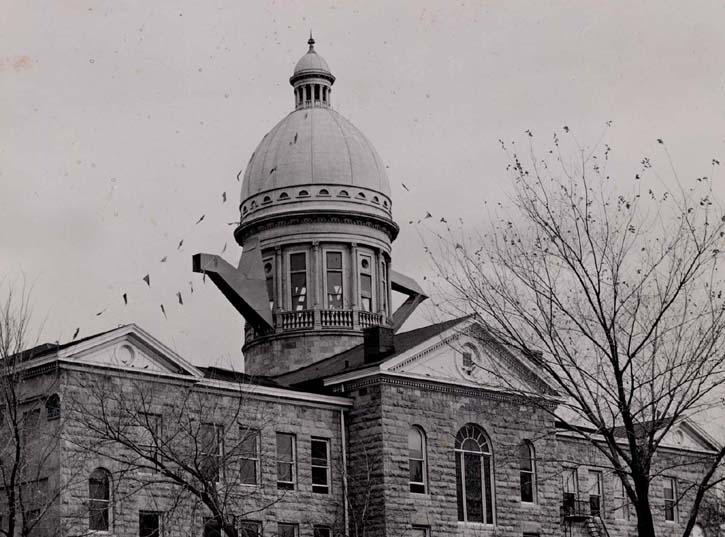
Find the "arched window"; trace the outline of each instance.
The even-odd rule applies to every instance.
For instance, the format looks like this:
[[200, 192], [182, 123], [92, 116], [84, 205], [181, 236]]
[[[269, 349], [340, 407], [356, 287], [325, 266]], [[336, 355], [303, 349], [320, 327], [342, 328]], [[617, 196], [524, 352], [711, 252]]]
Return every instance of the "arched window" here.
[[61, 405], [59, 396], [57, 394], [53, 394], [47, 399], [45, 404], [47, 416], [47, 420], [51, 420], [60, 418], [61, 412]]
[[108, 471], [102, 468], [96, 468], [92, 473], [89, 479], [89, 530], [109, 531], [110, 526], [111, 482], [110, 475]]
[[528, 441], [523, 441], [519, 446], [520, 484], [521, 502], [535, 503], [536, 499], [536, 487], [535, 464], [533, 445]]
[[408, 436], [409, 460], [410, 492], [426, 494], [427, 490], [426, 477], [427, 472], [426, 463], [426, 447], [425, 436], [421, 428], [414, 425], [409, 431]]
[[456, 479], [457, 493], [458, 520], [494, 524], [494, 510], [492, 460], [492, 455], [489, 442], [482, 428], [474, 424], [467, 424], [457, 433], [455, 441]]

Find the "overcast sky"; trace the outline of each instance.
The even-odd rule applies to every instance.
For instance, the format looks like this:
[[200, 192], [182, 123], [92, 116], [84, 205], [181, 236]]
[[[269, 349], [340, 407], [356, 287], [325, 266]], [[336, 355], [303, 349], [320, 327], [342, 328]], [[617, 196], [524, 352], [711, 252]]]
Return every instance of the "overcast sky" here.
[[[504, 199], [511, 186], [498, 140], [523, 140], [527, 128], [546, 149], [554, 131], [568, 125], [583, 144], [595, 144], [607, 120], [614, 123], [608, 139], [621, 181], [630, 180], [643, 156], [660, 157], [656, 138], [664, 139], [683, 177], [711, 174], [711, 158], [725, 158], [725, 8], [721, 2], [399, 2], [379, 1], [357, 2], [123, 1], [1, 1], [0, 12], [0, 276], [17, 283], [22, 274], [32, 283], [36, 320], [44, 322], [42, 340], [67, 342], [80, 327], [80, 337], [134, 321], [194, 363], [241, 366], [242, 320], [215, 287], [190, 271], [192, 253], [220, 253], [235, 264], [240, 254], [228, 223], [236, 220], [240, 186], [236, 177], [265, 133], [293, 108], [293, 98], [288, 79], [312, 29], [320, 52], [336, 77], [334, 107], [367, 134], [388, 166], [400, 235], [394, 246], [395, 268], [421, 281], [430, 271], [413, 221], [430, 211], [436, 218], [464, 216], [468, 226], [482, 224], [484, 199]], [[715, 184], [721, 203], [725, 191], [721, 181]], [[141, 278], [149, 273], [150, 288]]]

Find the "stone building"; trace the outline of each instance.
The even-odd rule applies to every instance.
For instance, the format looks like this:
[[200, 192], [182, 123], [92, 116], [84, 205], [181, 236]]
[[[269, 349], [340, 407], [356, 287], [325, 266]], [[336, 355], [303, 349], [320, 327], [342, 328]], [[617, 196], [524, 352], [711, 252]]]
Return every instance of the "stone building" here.
[[[332, 108], [333, 74], [310, 40], [308, 52], [298, 61], [291, 78], [294, 110], [265, 135], [248, 162], [242, 187], [240, 222], [234, 236], [244, 250], [237, 268], [216, 255], [194, 255], [193, 268], [211, 279], [246, 320], [243, 372], [196, 367], [137, 326], [130, 325], [62, 345], [43, 345], [24, 355], [18, 369], [23, 379], [20, 413], [29, 442], [42, 446], [49, 456], [32, 456], [25, 466], [34, 470], [22, 483], [30, 492], [23, 513], [40, 519], [36, 534], [143, 536], [218, 535], [221, 517], [245, 535], [298, 537], [355, 536], [592, 535], [630, 536], [636, 533], [636, 522], [618, 479], [588, 442], [560, 428], [551, 413], [559, 397], [531, 360], [495, 342], [475, 318], [461, 318], [401, 333], [402, 325], [425, 296], [417, 282], [392, 270], [391, 246], [398, 233], [385, 166], [366, 136]], [[692, 498], [685, 491], [717, 446], [702, 430], [683, 420], [661, 452], [667, 476], [653, 482], [657, 528], [664, 535], [677, 535]], [[525, 399], [485, 372], [494, 369], [532, 395]], [[406, 301], [393, 311], [392, 292], [404, 293]], [[7, 505], [0, 505], [0, 529], [7, 526]], [[213, 501], [219, 518], [209, 509]]]

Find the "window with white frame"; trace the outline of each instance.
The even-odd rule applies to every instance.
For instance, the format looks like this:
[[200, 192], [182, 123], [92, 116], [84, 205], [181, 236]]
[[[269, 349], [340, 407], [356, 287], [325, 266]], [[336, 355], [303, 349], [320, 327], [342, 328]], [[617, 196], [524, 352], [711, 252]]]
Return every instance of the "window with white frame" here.
[[285, 523], [277, 523], [277, 537], [298, 537], [299, 532], [299, 528], [297, 524]]
[[520, 487], [520, 497], [522, 502], [529, 503], [535, 503], [536, 499], [536, 485], [535, 462], [533, 445], [529, 441], [525, 440], [519, 446]]
[[275, 273], [274, 258], [267, 258], [263, 260], [263, 264], [265, 279], [266, 288], [268, 297], [270, 310], [274, 310], [275, 292]]
[[239, 524], [239, 537], [260, 537], [262, 534], [262, 526], [260, 522], [247, 520], [242, 520]]
[[330, 527], [325, 526], [314, 526], [313, 529], [313, 537], [330, 537], [332, 536]]
[[160, 451], [159, 447], [162, 437], [162, 416], [157, 414], [147, 413], [138, 414], [140, 434], [139, 432], [139, 448], [147, 455], [150, 460], [146, 465], [150, 466], [153, 470], [157, 470], [159, 461]]
[[614, 490], [613, 501], [611, 508], [612, 513], [615, 519], [622, 520], [629, 520], [629, 500], [625, 489], [624, 482], [616, 475], [614, 475], [613, 490]]
[[425, 494], [427, 492], [426, 481], [426, 447], [425, 436], [421, 428], [413, 425], [408, 433], [409, 467], [409, 482], [410, 492]]
[[139, 511], [139, 537], [161, 537], [161, 515], [159, 512], [151, 511]]
[[602, 472], [599, 470], [588, 469], [588, 490], [589, 512], [590, 516], [595, 516], [602, 517]]
[[343, 257], [342, 252], [336, 251], [326, 251], [325, 256], [325, 266], [326, 274], [325, 278], [327, 309], [343, 309]]
[[296, 485], [296, 440], [294, 434], [284, 433], [276, 433], [277, 460], [277, 485], [278, 489], [289, 490], [294, 490]]
[[210, 481], [219, 482], [221, 478], [222, 463], [224, 454], [224, 429], [222, 425], [208, 423], [200, 425], [200, 470], [204, 478]]
[[578, 473], [576, 468], [571, 467], [562, 469], [562, 479], [563, 509], [565, 515], [574, 514], [576, 510], [576, 503], [578, 495]]
[[372, 257], [366, 254], [359, 254], [359, 278], [360, 292], [360, 306], [362, 310], [370, 312], [373, 311], [374, 306], [373, 297], [373, 288]]
[[330, 460], [329, 440], [321, 438], [311, 438], [311, 460], [312, 482], [312, 491], [315, 493], [328, 494], [330, 490], [330, 469], [329, 458]]
[[485, 433], [481, 427], [475, 424], [467, 424], [456, 434], [455, 445], [456, 479], [458, 516], [458, 521], [478, 522], [488, 524], [494, 524], [494, 490], [492, 464], [492, 454], [489, 442]]
[[677, 522], [678, 515], [677, 508], [677, 484], [675, 478], [669, 477], [664, 478], [664, 502], [665, 520], [668, 521]]
[[259, 446], [260, 434], [259, 430], [244, 427], [240, 427], [240, 433], [241, 437], [239, 447], [240, 483], [250, 485], [257, 485], [259, 477]]
[[412, 527], [412, 537], [430, 537], [430, 526], [414, 525]]
[[88, 502], [89, 514], [89, 530], [98, 531], [109, 531], [111, 519], [111, 477], [109, 472], [102, 468], [96, 468], [91, 474], [88, 481], [89, 503]]
[[298, 252], [290, 254], [289, 259], [289, 271], [290, 291], [291, 309], [295, 311], [306, 310], [308, 306], [307, 287], [307, 256], [306, 252]]

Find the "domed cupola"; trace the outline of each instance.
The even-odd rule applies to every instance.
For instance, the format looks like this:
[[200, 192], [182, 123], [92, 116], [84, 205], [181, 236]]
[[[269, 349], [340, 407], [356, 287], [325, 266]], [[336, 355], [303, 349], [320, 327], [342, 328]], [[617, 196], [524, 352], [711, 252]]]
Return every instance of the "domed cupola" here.
[[[370, 142], [355, 126], [331, 108], [331, 89], [335, 80], [326, 61], [316, 51], [310, 35], [308, 52], [298, 61], [289, 82], [293, 88], [295, 109], [266, 134], [252, 154], [245, 170], [241, 193], [240, 222], [233, 235], [244, 250], [238, 270], [217, 257], [199, 253], [194, 260], [195, 270], [207, 273], [245, 318], [244, 368], [251, 374], [268, 375], [286, 372], [309, 364], [362, 343], [364, 328], [379, 326], [397, 330], [413, 309], [391, 313], [391, 290], [410, 291], [410, 285], [398, 284], [390, 268], [391, 245], [399, 230], [392, 217], [390, 187], [383, 162]], [[416, 287], [408, 296], [422, 297], [422, 292]]]

